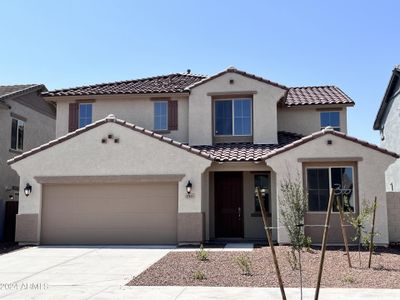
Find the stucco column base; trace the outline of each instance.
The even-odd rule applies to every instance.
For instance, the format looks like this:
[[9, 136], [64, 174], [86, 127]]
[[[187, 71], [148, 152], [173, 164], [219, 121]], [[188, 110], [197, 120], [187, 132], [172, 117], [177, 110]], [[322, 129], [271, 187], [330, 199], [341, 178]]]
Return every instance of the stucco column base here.
[[178, 213], [177, 224], [177, 237], [178, 243], [200, 243], [204, 241], [205, 229], [205, 216], [203, 212], [197, 213]]
[[39, 219], [38, 214], [17, 214], [16, 219], [16, 230], [15, 241], [21, 244], [39, 244], [38, 235], [38, 231]]

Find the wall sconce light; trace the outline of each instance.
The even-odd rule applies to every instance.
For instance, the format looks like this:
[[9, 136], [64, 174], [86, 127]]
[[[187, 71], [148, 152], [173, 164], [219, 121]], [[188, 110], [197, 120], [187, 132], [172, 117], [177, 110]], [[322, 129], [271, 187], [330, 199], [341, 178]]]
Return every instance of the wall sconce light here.
[[24, 189], [24, 193], [27, 198], [31, 193], [32, 191], [32, 186], [28, 183], [27, 183], [25, 188]]
[[192, 184], [190, 180], [187, 182], [186, 189], [187, 194], [190, 194], [192, 191]]

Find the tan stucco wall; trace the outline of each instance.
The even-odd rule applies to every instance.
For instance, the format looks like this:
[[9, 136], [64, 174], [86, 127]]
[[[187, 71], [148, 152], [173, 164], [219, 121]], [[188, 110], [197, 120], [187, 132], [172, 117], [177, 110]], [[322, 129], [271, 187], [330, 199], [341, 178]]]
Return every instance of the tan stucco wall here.
[[[68, 97], [57, 99], [57, 124], [56, 133], [58, 138], [68, 133], [69, 103], [81, 100], [96, 100], [93, 103], [93, 122], [104, 118], [110, 114], [114, 114], [118, 118], [150, 130], [154, 130], [154, 101], [152, 101], [150, 96], [115, 95], [111, 96], [99, 96], [84, 98], [86, 97]], [[188, 142], [188, 96], [166, 95], [164, 97], [171, 97], [171, 100], [178, 100], [178, 129], [164, 135], [181, 142]]]
[[55, 119], [34, 110], [11, 99], [8, 100], [6, 100], [7, 104], [11, 106], [11, 109], [0, 109], [0, 173], [0, 199], [8, 200], [9, 193], [5, 191], [5, 187], [15, 186], [19, 186], [19, 179], [17, 173], [10, 168], [6, 161], [19, 153], [10, 152], [9, 150], [11, 146], [11, 128], [12, 118], [10, 115], [11, 112], [23, 117], [27, 119], [24, 130], [24, 152], [45, 143], [55, 138]]
[[[309, 106], [305, 107], [292, 107], [278, 108], [278, 131], [284, 131], [291, 132], [301, 134], [305, 136], [321, 130], [320, 123], [320, 114], [322, 112], [317, 109], [321, 108], [326, 109], [326, 106]], [[347, 108], [343, 106], [341, 111], [340, 109], [340, 124], [341, 132], [347, 133]], [[328, 111], [337, 111], [337, 109], [333, 108]]]
[[[42, 196], [42, 186], [33, 177], [40, 176], [50, 177], [67, 176], [100, 176], [143, 175], [167, 175], [182, 174], [183, 176], [178, 186], [178, 212], [202, 212], [201, 202], [202, 198], [202, 174], [211, 163], [211, 161], [143, 134], [113, 123], [106, 123], [64, 142], [15, 163], [11, 166], [19, 173], [21, 186], [29, 182], [32, 186], [32, 193], [28, 198], [21, 194], [19, 214], [27, 214], [40, 213]], [[100, 140], [108, 135], [112, 134], [120, 139], [120, 143], [109, 142], [103, 145]], [[189, 179], [193, 184], [193, 197], [186, 198], [185, 186]]]
[[387, 209], [388, 215], [389, 237], [389, 241], [392, 242], [400, 242], [400, 193], [398, 192], [388, 192], [387, 195]]
[[[376, 230], [381, 233], [377, 239], [377, 244], [385, 244], [389, 243], [388, 236], [387, 209], [384, 174], [387, 167], [396, 160], [392, 157], [350, 141], [328, 134], [266, 160], [267, 165], [271, 167], [276, 172], [277, 176], [276, 186], [278, 197], [278, 207], [281, 196], [280, 185], [282, 180], [291, 176], [292, 178], [298, 175], [302, 178], [302, 162], [297, 161], [300, 158], [329, 158], [336, 159], [352, 157], [361, 157], [363, 160], [358, 162], [358, 187], [360, 204], [362, 205], [362, 200], [373, 201], [375, 195], [378, 199], [378, 206], [376, 218]], [[289, 243], [286, 230], [282, 229], [278, 233], [278, 241], [281, 243]], [[327, 140], [332, 140], [332, 145], [327, 145]], [[278, 224], [280, 223], [278, 214]]]
[[[285, 93], [283, 89], [233, 73], [227, 73], [192, 89], [189, 99], [189, 143], [192, 145], [211, 145], [213, 136], [212, 127], [212, 96], [206, 95], [209, 93], [224, 93], [228, 94], [238, 92], [245, 94], [251, 92], [257, 92], [253, 96], [253, 131], [254, 143], [277, 143], [277, 103]], [[234, 84], [229, 83], [230, 79], [234, 79]]]

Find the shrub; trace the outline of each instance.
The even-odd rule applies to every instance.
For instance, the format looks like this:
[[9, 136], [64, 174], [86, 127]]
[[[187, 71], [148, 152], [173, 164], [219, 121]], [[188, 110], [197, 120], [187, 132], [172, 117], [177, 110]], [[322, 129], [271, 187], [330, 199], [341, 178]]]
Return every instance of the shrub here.
[[350, 275], [345, 275], [343, 279], [342, 278], [342, 282], [347, 283], [353, 284], [355, 281], [355, 279]]
[[208, 251], [205, 250], [203, 246], [203, 244], [201, 244], [200, 249], [201, 250], [197, 251], [197, 256], [198, 260], [203, 261], [208, 261]]
[[195, 271], [193, 274], [193, 279], [198, 280], [203, 280], [207, 279], [207, 278], [204, 272], [197, 270], [199, 271]]
[[238, 265], [242, 271], [243, 274], [248, 276], [252, 275], [252, 269], [251, 262], [248, 256], [244, 255], [241, 255], [236, 258], [236, 261]]

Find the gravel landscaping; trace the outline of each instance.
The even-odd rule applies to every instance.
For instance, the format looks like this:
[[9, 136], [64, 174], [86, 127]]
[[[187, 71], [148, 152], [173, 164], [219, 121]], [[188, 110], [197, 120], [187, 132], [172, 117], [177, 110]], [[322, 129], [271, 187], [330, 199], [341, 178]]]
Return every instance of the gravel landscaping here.
[[[141, 286], [211, 286], [278, 287], [277, 281], [272, 261], [270, 248], [262, 247], [249, 252], [208, 251], [208, 260], [200, 261], [197, 257], [197, 252], [171, 252], [132, 280], [128, 285]], [[346, 255], [342, 249], [330, 249], [326, 252], [323, 276], [321, 287], [377, 288], [400, 288], [400, 247], [392, 247], [390, 248], [378, 248], [372, 260], [372, 269], [367, 269], [368, 257], [369, 253], [366, 251], [362, 252], [362, 268], [359, 267], [358, 252], [353, 249], [350, 254], [353, 268], [348, 267]], [[320, 257], [320, 252], [317, 248], [307, 252], [302, 252], [303, 276], [303, 287], [315, 287]], [[291, 268], [288, 259], [288, 252], [290, 248], [285, 246], [278, 246], [276, 250], [285, 287], [299, 287], [298, 271]], [[246, 256], [250, 259], [252, 267], [251, 275], [244, 275], [237, 263], [237, 257]], [[198, 278], [204, 275], [205, 279], [195, 279], [195, 272]]]

